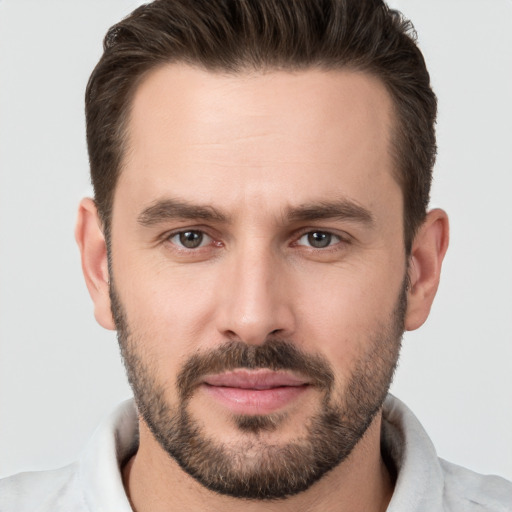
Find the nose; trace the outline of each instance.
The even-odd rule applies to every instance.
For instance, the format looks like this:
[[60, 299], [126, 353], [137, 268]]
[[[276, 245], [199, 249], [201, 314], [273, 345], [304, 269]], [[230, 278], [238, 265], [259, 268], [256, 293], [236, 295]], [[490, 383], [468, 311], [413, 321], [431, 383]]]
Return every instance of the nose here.
[[269, 250], [256, 249], [248, 247], [230, 256], [223, 274], [217, 313], [217, 328], [225, 339], [236, 339], [251, 345], [261, 344], [270, 336], [278, 336], [282, 338], [290, 338], [295, 330], [295, 320], [292, 303], [293, 287], [284, 262]]

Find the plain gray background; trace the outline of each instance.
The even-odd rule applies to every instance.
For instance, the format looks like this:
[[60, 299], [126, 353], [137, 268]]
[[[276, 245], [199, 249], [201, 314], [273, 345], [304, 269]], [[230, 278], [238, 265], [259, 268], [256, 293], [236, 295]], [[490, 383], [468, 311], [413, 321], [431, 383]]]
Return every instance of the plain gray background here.
[[[130, 395], [113, 333], [102, 330], [93, 319], [91, 303], [82, 279], [73, 233], [77, 202], [89, 189], [83, 113], [83, 95], [87, 78], [100, 55], [102, 38], [107, 28], [138, 5], [136, 1], [0, 0], [0, 476], [23, 470], [56, 467], [75, 459], [98, 422], [118, 401]], [[400, 366], [392, 390], [412, 408], [431, 435], [441, 457], [485, 473], [497, 473], [512, 479], [512, 176], [512, 2], [508, 0], [396, 0], [392, 2], [414, 21], [440, 103], [438, 129], [439, 155], [431, 204], [446, 208], [451, 218], [452, 240], [445, 264], [440, 290], [429, 321], [420, 331], [406, 334]]]

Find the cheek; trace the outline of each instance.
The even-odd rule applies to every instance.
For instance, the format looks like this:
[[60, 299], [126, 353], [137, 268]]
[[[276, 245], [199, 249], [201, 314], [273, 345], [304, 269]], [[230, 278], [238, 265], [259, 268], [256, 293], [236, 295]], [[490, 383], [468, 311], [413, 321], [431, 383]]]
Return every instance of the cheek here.
[[386, 267], [387, 271], [382, 272], [382, 266], [365, 266], [364, 271], [353, 268], [331, 268], [323, 275], [316, 274], [314, 278], [305, 279], [296, 293], [301, 299], [298, 314], [300, 325], [300, 331], [305, 350], [318, 352], [329, 360], [338, 374], [344, 379], [356, 361], [362, 358], [372, 349], [372, 341], [379, 336], [384, 336], [384, 332], [393, 325], [395, 311], [403, 282], [404, 268], [399, 264], [396, 268]]
[[204, 314], [203, 294], [199, 293], [197, 280], [189, 273], [171, 271], [155, 264], [151, 260], [132, 253], [118, 251], [125, 256], [113, 261], [115, 286], [126, 315], [133, 349], [157, 383], [168, 393], [171, 400], [175, 392], [175, 377], [181, 369], [187, 356], [195, 351], [197, 341], [201, 338], [198, 326], [204, 325]]
[[211, 277], [208, 272], [202, 272], [192, 266], [178, 268], [143, 258], [134, 258], [116, 262], [115, 277], [116, 285], [128, 318], [131, 330], [137, 338], [137, 343], [162, 366], [179, 368], [186, 356], [197, 349], [200, 342], [206, 339], [205, 331], [211, 328], [212, 316], [212, 304], [216, 287], [209, 284]]

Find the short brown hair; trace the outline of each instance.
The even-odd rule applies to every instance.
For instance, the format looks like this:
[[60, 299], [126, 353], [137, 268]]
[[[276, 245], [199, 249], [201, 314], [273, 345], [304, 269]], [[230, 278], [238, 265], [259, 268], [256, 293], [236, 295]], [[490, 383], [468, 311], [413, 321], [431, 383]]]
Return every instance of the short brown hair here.
[[326, 69], [347, 68], [367, 72], [379, 78], [385, 85], [393, 100], [397, 122], [394, 128], [392, 150], [396, 165], [396, 178], [402, 189], [404, 201], [404, 228], [405, 248], [408, 253], [417, 229], [425, 217], [429, 199], [432, 171], [436, 153], [435, 124], [437, 105], [423, 57], [417, 46], [413, 26], [398, 12], [390, 9], [380, 0], [156, 0], [138, 8], [124, 20], [110, 28], [104, 40], [104, 52], [89, 80], [86, 92], [87, 139], [92, 181], [98, 210], [108, 238], [115, 186], [121, 169], [127, 124], [134, 91], [147, 72], [164, 63], [182, 62], [214, 71], [241, 72], [248, 69], [279, 69], [300, 70], [314, 67]]

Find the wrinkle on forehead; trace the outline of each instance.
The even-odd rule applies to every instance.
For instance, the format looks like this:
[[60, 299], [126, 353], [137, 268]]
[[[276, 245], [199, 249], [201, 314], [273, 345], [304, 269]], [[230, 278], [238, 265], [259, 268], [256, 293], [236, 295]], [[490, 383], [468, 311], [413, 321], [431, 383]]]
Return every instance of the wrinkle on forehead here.
[[[329, 71], [313, 70], [293, 73], [285, 71], [246, 75], [226, 75], [202, 70], [179, 64], [170, 64], [150, 72], [135, 93], [131, 116], [130, 129], [132, 143], [144, 136], [137, 127], [144, 127], [144, 131], [156, 123], [165, 129], [151, 135], [165, 137], [171, 134], [191, 145], [236, 145], [243, 142], [253, 142], [261, 138], [277, 138], [292, 139], [310, 128], [309, 139], [313, 142], [319, 142], [330, 134], [324, 131], [334, 125], [336, 129], [348, 132], [364, 128], [367, 142], [388, 143], [386, 135], [390, 132], [392, 113], [392, 101], [385, 87], [379, 80], [368, 74], [346, 70]], [[316, 130], [321, 125], [325, 130]]]
[[[218, 74], [178, 64], [170, 64], [149, 73], [136, 92], [130, 119], [127, 159], [118, 186], [128, 180], [131, 193], [127, 204], [138, 204], [138, 211], [165, 195], [204, 205], [223, 206], [234, 216], [242, 209], [250, 215], [267, 212], [280, 215], [289, 203], [292, 207], [312, 202], [335, 201], [346, 198], [368, 210], [377, 221], [380, 214], [374, 206], [380, 204], [382, 214], [387, 215], [385, 202], [398, 202], [401, 214], [401, 192], [394, 176], [394, 162], [389, 152], [393, 116], [391, 99], [384, 85], [371, 75], [347, 70], [333, 71], [310, 70], [292, 73], [284, 71], [245, 75]], [[388, 199], [384, 196], [391, 180], [398, 188]]]

